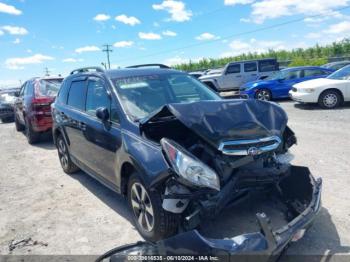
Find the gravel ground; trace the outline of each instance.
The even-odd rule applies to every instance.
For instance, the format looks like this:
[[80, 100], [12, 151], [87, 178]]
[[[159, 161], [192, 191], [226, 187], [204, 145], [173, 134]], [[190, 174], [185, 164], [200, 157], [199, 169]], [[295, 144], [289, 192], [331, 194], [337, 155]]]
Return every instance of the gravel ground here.
[[[0, 125], [0, 255], [8, 254], [69, 255], [73, 254], [98, 255], [116, 246], [142, 240], [131, 222], [131, 215], [126, 205], [126, 201], [82, 172], [72, 176], [64, 174], [60, 166], [55, 148], [49, 138], [35, 146], [28, 145], [23, 134], [15, 132], [14, 123]], [[350, 104], [338, 110], [323, 110], [310, 105], [296, 105], [289, 101], [282, 101], [281, 105], [288, 113], [290, 127], [297, 133], [298, 145], [292, 148], [292, 152], [295, 156], [293, 164], [308, 166], [315, 176], [323, 178], [323, 207], [313, 226], [302, 240], [291, 245], [286, 254], [350, 254], [350, 149]]]

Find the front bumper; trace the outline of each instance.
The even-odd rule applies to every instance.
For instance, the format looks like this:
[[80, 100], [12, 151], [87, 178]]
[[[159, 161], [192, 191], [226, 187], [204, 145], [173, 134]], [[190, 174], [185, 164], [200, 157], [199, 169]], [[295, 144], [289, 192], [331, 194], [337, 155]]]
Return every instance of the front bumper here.
[[318, 95], [314, 93], [308, 93], [296, 92], [292, 90], [290, 91], [289, 92], [289, 97], [294, 101], [302, 103], [317, 103], [318, 101]]
[[[303, 236], [305, 231], [310, 225], [320, 210], [321, 208], [321, 195], [322, 181], [319, 177], [316, 181], [309, 172], [310, 182], [312, 186], [311, 199], [307, 208], [286, 225], [274, 231], [271, 226], [269, 218], [263, 213], [256, 214], [257, 220], [261, 229], [260, 232], [248, 233], [236, 236], [230, 239], [209, 239], [204, 237], [196, 230], [189, 231], [159, 242], [157, 245], [163, 247], [164, 250], [159, 250], [161, 254], [171, 255], [178, 254], [184, 254], [201, 255], [205, 254], [212, 255], [263, 255], [270, 256], [279, 255], [290, 242], [297, 240]], [[307, 168], [297, 170], [308, 172]], [[301, 189], [304, 186], [299, 185]]]
[[1, 106], [0, 109], [0, 119], [3, 118], [15, 117], [14, 116], [14, 110], [12, 106]]

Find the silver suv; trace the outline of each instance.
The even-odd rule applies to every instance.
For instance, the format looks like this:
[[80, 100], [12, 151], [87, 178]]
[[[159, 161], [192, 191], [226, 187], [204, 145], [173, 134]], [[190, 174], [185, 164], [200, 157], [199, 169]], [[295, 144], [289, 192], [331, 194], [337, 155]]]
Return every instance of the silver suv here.
[[216, 74], [203, 75], [198, 79], [217, 92], [230, 91], [236, 92], [238, 95], [240, 86], [248, 82], [266, 78], [275, 72], [279, 70], [279, 66], [276, 59], [263, 59], [259, 60], [254, 60], [246, 61], [232, 62], [226, 65], [222, 71], [220, 71]]

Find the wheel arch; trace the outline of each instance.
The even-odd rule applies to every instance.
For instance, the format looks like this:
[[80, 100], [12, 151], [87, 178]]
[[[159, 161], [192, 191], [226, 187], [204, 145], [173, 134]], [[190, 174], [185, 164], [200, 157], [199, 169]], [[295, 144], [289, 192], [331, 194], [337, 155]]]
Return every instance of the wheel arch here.
[[336, 91], [340, 96], [342, 101], [340, 102], [343, 103], [344, 101], [344, 96], [343, 92], [339, 89], [334, 87], [330, 88], [328, 88], [322, 91], [319, 95], [318, 100], [319, 100], [322, 95], [326, 92], [329, 91]]
[[124, 162], [121, 167], [120, 172], [120, 193], [124, 196], [128, 195], [127, 194], [128, 183], [130, 178], [133, 173], [137, 172], [137, 168], [132, 163], [128, 162]]

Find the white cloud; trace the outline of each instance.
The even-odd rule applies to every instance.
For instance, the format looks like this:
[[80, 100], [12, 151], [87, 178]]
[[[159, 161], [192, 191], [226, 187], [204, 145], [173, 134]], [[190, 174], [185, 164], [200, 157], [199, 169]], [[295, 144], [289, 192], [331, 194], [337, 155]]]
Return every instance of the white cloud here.
[[230, 51], [225, 52], [221, 54], [221, 57], [235, 56], [238, 55], [245, 53], [251, 52], [252, 53], [264, 53], [268, 51], [269, 49], [278, 50], [282, 50], [287, 49], [283, 42], [281, 41], [271, 41], [257, 40], [253, 38], [248, 41], [237, 40], [233, 40], [229, 45]]
[[177, 33], [169, 30], [165, 30], [167, 31], [163, 31], [162, 34], [165, 36], [171, 36], [172, 37], [177, 36]]
[[133, 26], [137, 24], [140, 24], [141, 23], [140, 20], [135, 17], [132, 16], [128, 17], [127, 15], [123, 14], [121, 15], [119, 15], [115, 17], [116, 20], [125, 24]]
[[21, 15], [22, 13], [22, 11], [17, 9], [16, 7], [9, 5], [0, 2], [0, 13], [5, 13], [13, 15]]
[[28, 34], [28, 33], [27, 29], [23, 28], [24, 27], [20, 27], [7, 25], [6, 26], [2, 26], [1, 29], [6, 32], [12, 35], [24, 35]]
[[32, 50], [31, 49], [27, 49], [26, 52], [28, 53], [32, 53]]
[[150, 33], [139, 32], [138, 34], [139, 38], [147, 40], [158, 40], [162, 39], [161, 35], [154, 33], [150, 32]]
[[83, 47], [78, 48], [74, 51], [77, 53], [90, 52], [101, 51], [101, 49], [99, 47], [95, 46], [85, 46]]
[[232, 5], [243, 4], [241, 5], [250, 4], [252, 3], [256, 0], [224, 0], [224, 5]]
[[13, 44], [20, 44], [21, 42], [22, 41], [18, 38], [16, 38], [13, 42]]
[[24, 65], [35, 64], [40, 64], [46, 61], [53, 60], [55, 59], [53, 57], [40, 54], [36, 54], [34, 55], [29, 57], [15, 58], [10, 58], [6, 59], [5, 64], [6, 68], [11, 69], [24, 69]]
[[219, 39], [219, 37], [207, 32], [203, 33], [195, 38], [198, 40], [203, 41], [210, 40]]
[[301, 14], [306, 15], [313, 15], [322, 14], [326, 15], [339, 16], [339, 12], [331, 11], [334, 9], [346, 6], [349, 2], [349, 0], [335, 0], [331, 1], [327, 0], [310, 0], [306, 1], [302, 0], [262, 0], [256, 2], [251, 5], [252, 9], [251, 15], [251, 19], [256, 23], [263, 23], [265, 20], [272, 19], [284, 16], [288, 16]]
[[106, 21], [110, 19], [111, 17], [109, 15], [103, 14], [97, 14], [93, 19], [93, 20], [101, 22], [102, 21]]
[[350, 21], [344, 21], [339, 23], [331, 25], [325, 31], [324, 29], [324, 33], [329, 34], [347, 34], [347, 36], [350, 32]]
[[169, 13], [171, 16], [169, 19], [170, 21], [183, 22], [190, 20], [192, 15], [192, 11], [191, 10], [187, 10], [185, 5], [186, 4], [181, 1], [169, 0], [165, 0], [160, 4], [153, 4], [152, 6], [154, 10], [163, 10]]
[[322, 34], [320, 33], [311, 32], [311, 33], [306, 34], [305, 38], [312, 39], [314, 39], [321, 38]]
[[5, 34], [4, 33], [4, 32], [0, 30], [0, 36]]
[[62, 62], [67, 63], [73, 63], [85, 61], [82, 59], [68, 58], [65, 59], [63, 59]]
[[115, 43], [114, 42], [114, 47], [119, 48], [130, 47], [135, 43], [132, 41], [120, 41]]

